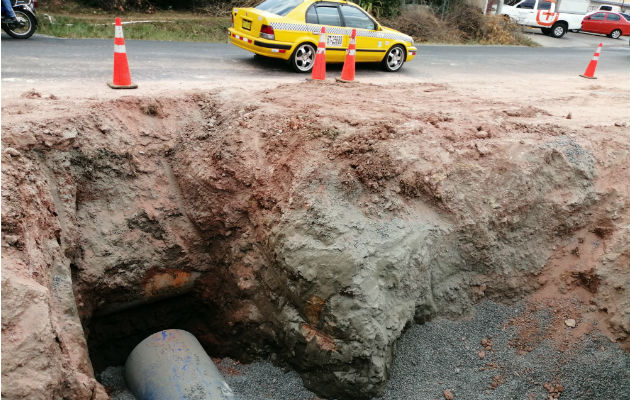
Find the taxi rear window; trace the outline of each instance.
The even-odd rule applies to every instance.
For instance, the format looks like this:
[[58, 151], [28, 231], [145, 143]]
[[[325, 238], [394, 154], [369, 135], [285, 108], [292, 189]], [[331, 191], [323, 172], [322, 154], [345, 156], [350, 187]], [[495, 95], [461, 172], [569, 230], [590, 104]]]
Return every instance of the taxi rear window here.
[[305, 0], [267, 0], [254, 8], [264, 11], [282, 16], [285, 16]]

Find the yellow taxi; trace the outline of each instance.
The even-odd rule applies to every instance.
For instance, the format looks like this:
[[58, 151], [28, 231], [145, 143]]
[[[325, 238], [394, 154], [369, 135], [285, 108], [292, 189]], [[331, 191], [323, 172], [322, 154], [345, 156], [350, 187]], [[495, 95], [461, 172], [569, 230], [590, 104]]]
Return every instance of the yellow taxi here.
[[233, 27], [228, 28], [230, 43], [259, 55], [289, 60], [291, 67], [298, 72], [308, 72], [312, 69], [318, 44], [321, 27], [325, 27], [326, 35], [326, 61], [331, 63], [344, 61], [352, 30], [356, 28], [356, 62], [381, 62], [385, 70], [392, 72], [399, 71], [405, 62], [411, 60], [415, 57], [417, 50], [411, 37], [395, 30], [381, 26], [376, 20], [353, 2], [341, 0], [267, 0], [253, 8], [235, 8], [232, 12]]

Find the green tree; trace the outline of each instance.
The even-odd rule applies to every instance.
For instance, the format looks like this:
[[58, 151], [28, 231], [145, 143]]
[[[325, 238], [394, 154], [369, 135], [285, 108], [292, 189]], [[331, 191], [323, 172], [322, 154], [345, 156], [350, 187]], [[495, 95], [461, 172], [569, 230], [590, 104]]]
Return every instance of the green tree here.
[[391, 16], [395, 15], [399, 13], [401, 4], [400, 0], [358, 0], [357, 3], [363, 8], [370, 13], [376, 17], [387, 16]]

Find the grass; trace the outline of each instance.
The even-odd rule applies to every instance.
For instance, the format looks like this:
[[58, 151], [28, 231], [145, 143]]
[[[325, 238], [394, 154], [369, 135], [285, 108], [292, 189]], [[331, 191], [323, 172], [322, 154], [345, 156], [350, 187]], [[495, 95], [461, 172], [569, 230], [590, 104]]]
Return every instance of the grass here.
[[[137, 39], [177, 41], [226, 42], [226, 30], [231, 24], [231, 17], [220, 17], [206, 16], [190, 13], [174, 13], [166, 11], [149, 14], [128, 14], [119, 15], [124, 22], [139, 21], [153, 21], [145, 23], [124, 24], [124, 34], [126, 39]], [[97, 14], [93, 15], [70, 15], [47, 13], [51, 18], [44, 17], [41, 11], [38, 18], [40, 23], [38, 29], [39, 33], [58, 37], [75, 38], [113, 38], [114, 32], [114, 15]]]

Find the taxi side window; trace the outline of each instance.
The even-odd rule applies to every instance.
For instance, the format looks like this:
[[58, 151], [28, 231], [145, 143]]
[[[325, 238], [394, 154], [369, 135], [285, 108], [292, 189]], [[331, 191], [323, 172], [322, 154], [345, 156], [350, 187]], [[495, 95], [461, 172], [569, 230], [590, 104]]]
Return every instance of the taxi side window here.
[[341, 8], [342, 13], [345, 23], [346, 27], [358, 28], [362, 29], [375, 30], [376, 26], [373, 20], [366, 15], [363, 11], [356, 7], [346, 5], [342, 5]]
[[341, 20], [337, 6], [316, 6], [316, 11], [318, 18], [318, 24], [324, 25], [341, 26]]
[[526, 1], [518, 5], [516, 8], [525, 9], [533, 9], [535, 5], [535, 0], [526, 0]]
[[596, 13], [589, 18], [592, 20], [604, 20], [605, 14], [606, 13]]
[[608, 14], [607, 18], [605, 19], [608, 21], [619, 21], [620, 19], [619, 15], [615, 14]]
[[318, 18], [315, 6], [311, 6], [307, 11], [306, 13], [306, 17], [305, 19], [306, 23], [314, 24], [318, 24]]

